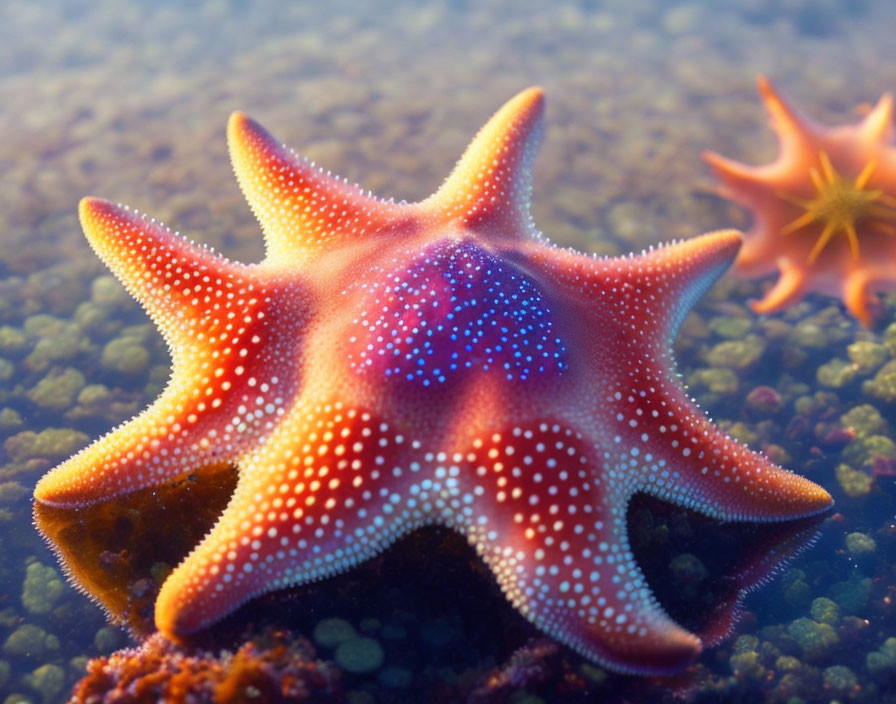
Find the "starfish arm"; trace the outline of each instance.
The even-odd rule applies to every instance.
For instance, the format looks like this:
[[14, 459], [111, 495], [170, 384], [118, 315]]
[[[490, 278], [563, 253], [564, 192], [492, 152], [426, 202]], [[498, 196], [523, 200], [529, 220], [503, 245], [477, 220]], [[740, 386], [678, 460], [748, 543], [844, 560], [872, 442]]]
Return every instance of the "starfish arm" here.
[[642, 476], [636, 488], [657, 497], [723, 520], [758, 521], [793, 519], [815, 514], [831, 507], [832, 500], [828, 492], [809, 480], [776, 466], [760, 454], [751, 451], [716, 428], [672, 381], [668, 372], [646, 366], [642, 371], [643, 379], [653, 380], [649, 386], [656, 392], [644, 395], [620, 383], [618, 392], [609, 399], [612, 409], [629, 422], [620, 424], [613, 447], [607, 459], [618, 472], [631, 474], [637, 466], [642, 468]]
[[[160, 398], [143, 413], [112, 431], [45, 475], [35, 488], [35, 499], [55, 506], [74, 506], [94, 503], [142, 488], [163, 484], [185, 474], [199, 472], [206, 466], [232, 462], [276, 426], [286, 406], [301, 389], [303, 356], [300, 347], [308, 314], [306, 292], [295, 280], [287, 285], [277, 282], [263, 282], [253, 290], [257, 298], [222, 297], [225, 303], [215, 303], [224, 314], [223, 324], [191, 327], [189, 322], [182, 323], [199, 345], [177, 349], [172, 377]], [[295, 332], [289, 336], [273, 334], [280, 324]], [[279, 304], [271, 310], [268, 300], [276, 295]]]
[[[192, 351], [182, 349], [176, 354], [173, 374], [163, 394], [146, 411], [104, 436], [44, 476], [36, 486], [35, 499], [55, 506], [74, 506], [90, 504], [142, 488], [164, 484], [184, 474], [201, 471], [203, 467], [234, 462], [239, 455], [255, 445], [278, 424], [286, 406], [301, 389], [303, 356], [299, 348], [308, 316], [303, 289], [294, 282], [287, 287], [268, 284], [269, 288], [290, 289], [295, 297], [279, 296], [280, 306], [268, 311], [249, 305], [237, 308], [241, 316], [209, 334], [201, 328], [192, 333], [207, 344]], [[278, 336], [272, 333], [281, 324], [296, 332], [290, 336]], [[259, 305], [268, 300], [266, 287], [257, 288]]]
[[437, 220], [457, 221], [470, 230], [486, 235], [505, 237], [537, 234], [530, 212], [531, 190], [531, 171], [541, 134], [544, 100], [541, 88], [533, 87], [520, 93], [506, 103], [478, 133], [440, 189], [420, 205]]
[[748, 195], [756, 192], [761, 185], [761, 181], [755, 168], [725, 157], [713, 151], [706, 150], [702, 152], [702, 157], [710, 166], [722, 183], [718, 188], [719, 195], [747, 206], [751, 204]]
[[871, 328], [873, 321], [873, 316], [871, 311], [872, 295], [870, 291], [870, 281], [867, 271], [863, 269], [854, 269], [846, 278], [843, 284], [843, 300], [848, 310], [867, 328]]
[[[233, 264], [177, 236], [150, 219], [104, 201], [86, 198], [81, 205], [81, 218], [91, 244], [130, 291], [145, 306], [166, 337], [173, 356], [173, 375], [163, 395], [145, 412], [105, 436], [47, 474], [36, 487], [36, 499], [59, 506], [82, 505], [168, 481], [206, 465], [233, 461], [239, 452], [270, 430], [283, 410], [283, 404], [298, 390], [302, 356], [299, 350], [312, 296], [298, 279], [283, 281], [264, 275], [251, 267]], [[288, 337], [275, 334], [280, 325], [294, 332]]]
[[489, 433], [465, 454], [469, 464], [466, 475], [474, 478], [470, 500], [471, 515], [461, 526], [472, 544], [494, 572], [508, 599], [532, 622], [587, 657], [620, 671], [654, 674], [679, 670], [700, 654], [700, 640], [671, 621], [657, 603], [631, 553], [627, 540], [625, 487], [603, 471], [602, 460], [586, 438], [561, 421], [545, 420]]
[[217, 430], [218, 413], [201, 412], [202, 399], [192, 398], [169, 384], [168, 390], [151, 406], [141, 414], [99, 439], [47, 473], [36, 485], [34, 496], [39, 502], [59, 507], [85, 506], [146, 487], [162, 484], [185, 474], [199, 472], [205, 467], [227, 463], [235, 459], [232, 444], [236, 434]]
[[750, 301], [750, 307], [754, 312], [762, 314], [777, 311], [800, 299], [804, 294], [806, 279], [805, 269], [798, 268], [787, 260], [781, 260], [779, 264], [780, 274], [776, 283], [760, 301]]
[[236, 112], [230, 118], [227, 129], [228, 145], [235, 174], [242, 190], [264, 232], [267, 260], [271, 262], [301, 264], [316, 253], [339, 245], [358, 241], [375, 233], [379, 237], [402, 230], [413, 230], [413, 219], [408, 206], [378, 199], [360, 188], [326, 172], [279, 143], [259, 124], [242, 113]]
[[859, 130], [862, 140], [868, 142], [892, 142], [894, 137], [893, 114], [894, 106], [893, 95], [885, 92], [874, 107], [864, 118], [859, 126]]
[[[621, 373], [618, 365], [604, 363], [602, 356], [590, 360], [586, 368], [601, 369], [599, 397], [593, 411], [594, 418], [616, 418], [615, 426], [600, 422], [594, 431], [609, 437], [604, 459], [618, 476], [631, 475], [639, 467], [646, 473], [635, 489], [662, 494], [667, 491], [677, 501], [719, 517], [757, 520], [802, 516], [821, 510], [831, 502], [828, 494], [807, 480], [777, 468], [713, 428], [671, 379], [671, 343], [679, 324], [693, 304], [735, 258], [742, 238], [736, 231], [720, 231], [626, 259], [593, 261], [593, 279], [577, 278], [579, 295], [594, 303], [595, 348], [600, 349], [599, 340], [614, 339], [627, 350], [625, 357], [638, 363]], [[609, 320], [616, 321], [613, 329], [606, 326]], [[654, 336], [644, 334], [644, 329], [654, 331]]]
[[757, 78], [757, 86], [769, 115], [772, 129], [777, 133], [779, 140], [779, 160], [787, 159], [792, 154], [801, 151], [800, 146], [807, 141], [807, 137], [813, 131], [810, 127], [777, 92], [771, 82], [763, 74]]
[[[660, 342], [670, 346], [682, 322], [693, 306], [729, 267], [737, 255], [743, 242], [743, 236], [739, 231], [730, 229], [716, 231], [653, 249], [639, 256], [626, 259], [619, 266], [619, 277], [630, 290], [623, 289], [623, 296], [614, 302], [612, 295], [606, 296], [616, 310], [616, 317], [621, 320], [634, 320], [646, 315], [654, 320], [655, 327], [664, 334]], [[602, 298], [606, 294], [608, 281], [604, 279], [599, 288]]]
[[[883, 234], [891, 236], [896, 236], [896, 226], [893, 225], [887, 222], [876, 221], [869, 224], [869, 227], [874, 230]], [[880, 216], [884, 215], [882, 208], [880, 211], [875, 210], [873, 214]], [[886, 213], [887, 217], [890, 213]]]
[[333, 403], [305, 402], [273, 433], [256, 454], [240, 459], [240, 478], [233, 498], [213, 529], [166, 580], [157, 599], [155, 616], [158, 629], [171, 639], [180, 639], [222, 618], [255, 595], [333, 575], [377, 554], [403, 533], [420, 524], [442, 498], [430, 479], [422, 480], [423, 457], [418, 444], [371, 413]]
[[197, 245], [172, 232], [153, 219], [124, 207], [96, 198], [85, 198], [80, 202], [79, 213], [82, 226], [91, 246], [127, 289], [145, 308], [166, 339], [172, 351], [191, 346], [198, 331], [207, 329], [213, 325], [215, 302], [209, 297], [216, 296], [229, 308], [245, 306], [257, 282], [250, 267], [231, 262], [207, 247]]
[[648, 337], [666, 353], [680, 325], [693, 305], [730, 265], [738, 252], [743, 240], [742, 234], [735, 230], [720, 230], [682, 241], [651, 248], [640, 255], [621, 258], [592, 258], [567, 250], [547, 250], [533, 247], [530, 257], [553, 281], [563, 286], [571, 297], [590, 306], [588, 317], [599, 329], [611, 321], [622, 328], [621, 336], [642, 335], [640, 324], [645, 318], [649, 320]]

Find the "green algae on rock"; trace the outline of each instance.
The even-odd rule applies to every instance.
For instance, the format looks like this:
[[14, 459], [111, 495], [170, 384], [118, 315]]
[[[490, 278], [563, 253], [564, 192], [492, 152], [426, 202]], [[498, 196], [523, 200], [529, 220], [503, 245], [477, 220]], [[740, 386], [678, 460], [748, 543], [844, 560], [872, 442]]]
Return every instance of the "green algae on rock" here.
[[737, 374], [731, 369], [719, 368], [706, 368], [695, 370], [689, 377], [689, 386], [705, 388], [712, 393], [722, 395], [729, 395], [737, 392], [739, 385], [739, 379]]
[[842, 414], [839, 419], [840, 424], [845, 428], [851, 429], [857, 437], [863, 438], [871, 435], [884, 434], [888, 433], [888, 424], [877, 408], [869, 404], [861, 404], [853, 407], [848, 411]]
[[351, 623], [343, 619], [334, 617], [322, 620], [315, 626], [312, 637], [314, 643], [320, 647], [332, 650], [344, 642], [358, 636], [357, 631]]
[[385, 659], [385, 654], [381, 645], [376, 639], [362, 636], [358, 636], [344, 641], [335, 649], [334, 659], [338, 666], [347, 672], [354, 674], [362, 674], [374, 672], [381, 667]]
[[132, 336], [124, 336], [112, 340], [106, 344], [102, 351], [101, 362], [108, 369], [125, 374], [137, 374], [146, 370], [150, 362], [150, 355], [143, 342], [140, 338]]
[[844, 696], [849, 696], [859, 691], [859, 682], [854, 672], [846, 666], [840, 665], [828, 666], [823, 672], [824, 682], [824, 687], [835, 695]]
[[72, 454], [86, 445], [91, 438], [83, 432], [65, 428], [48, 428], [38, 432], [28, 430], [22, 431], [4, 441], [4, 448], [15, 462], [22, 462], [29, 459], [38, 458], [52, 460], [61, 459]]
[[747, 680], [761, 681], [766, 675], [766, 668], [761, 664], [758, 653], [754, 651], [745, 651], [743, 652], [738, 652], [730, 656], [729, 661], [729, 665], [735, 678], [742, 681]]
[[867, 605], [870, 597], [873, 584], [872, 579], [861, 575], [861, 573], [852, 573], [849, 578], [836, 583], [831, 586], [829, 592], [830, 596], [840, 607], [841, 613], [854, 614], [860, 613]]
[[16, 356], [24, 352], [28, 346], [28, 340], [24, 331], [18, 328], [8, 325], [0, 325], [0, 354], [7, 356]]
[[35, 562], [27, 565], [21, 598], [22, 603], [26, 610], [33, 614], [46, 614], [50, 612], [62, 596], [64, 589], [64, 584], [58, 571], [54, 567]]
[[726, 340], [715, 345], [708, 353], [707, 360], [713, 367], [725, 368], [735, 370], [744, 370], [753, 366], [761, 357], [765, 349], [766, 343], [760, 336], [751, 334], [742, 339], [736, 340]]
[[743, 338], [751, 329], [754, 321], [748, 317], [717, 316], [710, 319], [707, 326], [710, 331], [722, 338], [731, 340]]
[[854, 556], [864, 556], [875, 552], [877, 548], [875, 540], [869, 535], [859, 532], [853, 532], [846, 535], [845, 540], [846, 547], [850, 554]]
[[878, 370], [874, 377], [863, 382], [862, 386], [862, 390], [865, 395], [891, 403], [896, 401], [896, 360], [891, 360]]
[[788, 626], [787, 631], [800, 646], [806, 659], [810, 661], [817, 661], [827, 657], [839, 642], [837, 634], [833, 627], [827, 623], [821, 623], [805, 617], [797, 619]]
[[11, 481], [0, 482], [0, 504], [14, 504], [29, 493], [29, 489], [18, 482]]
[[888, 637], [880, 646], [878, 649], [866, 655], [866, 666], [870, 674], [876, 679], [882, 682], [886, 682], [896, 676], [896, 637]]
[[832, 626], [836, 626], [840, 619], [839, 608], [835, 602], [825, 597], [819, 597], [814, 599], [811, 605], [810, 612], [811, 617], [816, 621], [828, 624]]
[[844, 461], [854, 467], [860, 467], [870, 469], [873, 465], [876, 458], [887, 459], [896, 459], [896, 442], [886, 435], [877, 434], [864, 437], [858, 437], [845, 448], [842, 455]]
[[22, 426], [24, 422], [19, 412], [12, 408], [6, 407], [0, 409], [0, 431], [8, 431], [16, 429]]
[[831, 388], [842, 388], [852, 383], [856, 376], [856, 371], [852, 364], [846, 360], [838, 358], [834, 358], [818, 367], [816, 371], [816, 379], [821, 386]]
[[879, 367], [886, 359], [888, 354], [887, 349], [883, 344], [868, 340], [859, 340], [847, 346], [847, 354], [855, 369], [858, 373], [863, 374], [870, 373]]
[[37, 405], [43, 408], [59, 411], [66, 409], [73, 405], [75, 398], [84, 387], [86, 383], [84, 375], [74, 368], [68, 367], [64, 368], [52, 368], [28, 393], [28, 398]]
[[859, 498], [868, 494], [871, 490], [873, 479], [870, 475], [862, 471], [854, 469], [849, 465], [842, 463], [835, 468], [835, 476], [842, 490], [851, 498]]
[[54, 664], [47, 663], [38, 667], [26, 676], [24, 680], [27, 685], [40, 694], [45, 702], [50, 702], [64, 690], [66, 677], [65, 672], [62, 667]]
[[788, 604], [793, 608], [798, 608], [806, 606], [812, 597], [812, 590], [806, 580], [807, 576], [803, 570], [794, 568], [789, 570], [782, 576], [781, 585], [785, 601]]
[[97, 650], [102, 654], [110, 654], [117, 648], [121, 646], [122, 635], [119, 629], [111, 626], [103, 626], [94, 633], [93, 643]]
[[37, 659], [43, 658], [46, 654], [57, 651], [59, 647], [59, 640], [55, 635], [49, 634], [42, 628], [33, 624], [26, 623], [20, 626], [8, 636], [2, 647], [3, 653], [8, 656], [16, 656]]
[[106, 274], [95, 277], [91, 284], [91, 301], [107, 310], [117, 308], [128, 308], [134, 305], [133, 300], [124, 287], [114, 276]]

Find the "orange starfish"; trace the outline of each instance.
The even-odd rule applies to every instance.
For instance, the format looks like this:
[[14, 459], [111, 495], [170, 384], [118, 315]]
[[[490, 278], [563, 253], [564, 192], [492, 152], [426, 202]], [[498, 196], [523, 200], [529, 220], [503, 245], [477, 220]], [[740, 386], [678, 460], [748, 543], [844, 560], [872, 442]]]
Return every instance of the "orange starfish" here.
[[831, 506], [830, 494], [808, 480], [784, 470], [720, 432], [690, 401], [672, 373], [671, 340], [691, 304], [724, 271], [740, 247], [740, 233], [724, 230], [633, 257], [601, 260], [551, 246], [535, 228], [529, 213], [530, 171], [542, 122], [543, 93], [531, 88], [512, 99], [482, 129], [439, 191], [414, 205], [381, 201], [301, 160], [241, 113], [231, 118], [227, 134], [237, 178], [265, 232], [267, 257], [257, 265], [235, 263], [183, 239], [148, 218], [96, 198], [81, 202], [81, 222], [94, 249], [149, 311], [172, 347], [173, 379], [149, 409], [51, 471], [36, 485], [35, 498], [50, 506], [79, 508], [223, 464], [236, 464], [240, 477], [230, 503], [212, 530], [166, 580], [156, 601], [155, 622], [164, 635], [178, 640], [207, 627], [258, 594], [327, 577], [368, 559], [417, 526], [439, 522], [463, 533], [493, 571], [509, 600], [532, 622], [595, 661], [623, 670], [660, 673], [682, 668], [701, 652], [702, 640], [673, 622], [656, 603], [629, 547], [625, 512], [634, 493], [644, 492], [725, 520], [772, 521], [815, 514]]
[[894, 141], [892, 96], [886, 93], [859, 124], [825, 128], [800, 118], [780, 97], [763, 75], [757, 81], [780, 143], [779, 157], [768, 165], [752, 167], [725, 158], [711, 151], [703, 155], [723, 182], [721, 194], [751, 209], [755, 222], [735, 263], [735, 269], [748, 276], [762, 275], [777, 269], [781, 275], [761, 301], [751, 303], [753, 310], [762, 314], [779, 310], [814, 291], [840, 296], [850, 312], [868, 328], [872, 322], [873, 292], [896, 287], [896, 147]]

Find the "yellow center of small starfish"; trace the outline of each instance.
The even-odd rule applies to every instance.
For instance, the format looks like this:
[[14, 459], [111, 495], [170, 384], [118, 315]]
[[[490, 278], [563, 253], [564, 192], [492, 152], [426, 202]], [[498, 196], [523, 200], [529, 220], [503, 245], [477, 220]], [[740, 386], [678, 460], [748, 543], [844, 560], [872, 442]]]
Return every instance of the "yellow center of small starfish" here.
[[807, 199], [780, 192], [778, 196], [806, 210], [801, 216], [784, 226], [780, 232], [785, 235], [796, 232], [816, 223], [823, 225], [821, 233], [808, 256], [808, 264], [814, 262], [834, 235], [842, 232], [846, 234], [853, 259], [858, 260], [860, 253], [857, 225], [896, 236], [896, 200], [884, 194], [882, 190], [865, 188], [877, 165], [874, 161], [868, 163], [855, 179], [851, 181], [836, 172], [827, 154], [823, 151], [819, 153], [820, 171], [816, 168], [810, 169], [810, 175], [817, 194], [812, 198]]

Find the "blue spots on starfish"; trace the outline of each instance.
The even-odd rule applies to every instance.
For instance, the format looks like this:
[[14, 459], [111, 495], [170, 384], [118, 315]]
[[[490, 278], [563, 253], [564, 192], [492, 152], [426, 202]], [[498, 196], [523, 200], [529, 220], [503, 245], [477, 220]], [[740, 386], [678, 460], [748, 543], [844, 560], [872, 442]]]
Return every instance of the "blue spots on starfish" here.
[[470, 371], [497, 372], [510, 381], [523, 381], [536, 376], [563, 374], [567, 366], [565, 345], [557, 334], [551, 311], [537, 285], [530, 279], [471, 242], [442, 241], [430, 247], [411, 261], [376, 276], [373, 283], [361, 285], [366, 290], [365, 308], [354, 321], [359, 331], [349, 338], [349, 363], [356, 370], [400, 379], [427, 387], [444, 383], [462, 373]]

